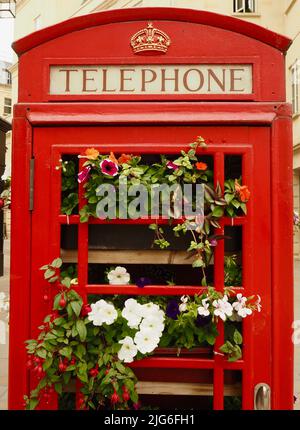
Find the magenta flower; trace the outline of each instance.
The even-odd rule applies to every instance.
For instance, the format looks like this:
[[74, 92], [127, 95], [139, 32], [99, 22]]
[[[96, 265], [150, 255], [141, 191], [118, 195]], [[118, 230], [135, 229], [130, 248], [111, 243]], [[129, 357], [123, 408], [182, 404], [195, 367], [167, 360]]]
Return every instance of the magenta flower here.
[[118, 173], [118, 165], [109, 159], [105, 159], [100, 163], [100, 167], [103, 174], [105, 175], [112, 176], [116, 176]]
[[80, 184], [84, 182], [89, 179], [91, 168], [91, 166], [86, 166], [78, 175], [78, 183], [80, 183]]
[[167, 168], [169, 169], [176, 170], [180, 167], [178, 166], [174, 163], [171, 161], [170, 160], [167, 164]]
[[213, 247], [214, 247], [218, 245], [218, 243], [217, 239], [213, 238], [211, 238], [210, 240], [209, 238], [210, 246]]

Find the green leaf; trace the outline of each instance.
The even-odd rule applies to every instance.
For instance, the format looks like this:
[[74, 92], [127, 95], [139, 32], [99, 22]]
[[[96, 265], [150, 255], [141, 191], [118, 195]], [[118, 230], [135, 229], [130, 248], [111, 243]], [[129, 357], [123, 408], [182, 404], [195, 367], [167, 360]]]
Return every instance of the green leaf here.
[[239, 209], [241, 205], [241, 203], [235, 199], [234, 198], [231, 202], [232, 205], [237, 209]]
[[223, 216], [224, 212], [224, 209], [222, 208], [223, 207], [217, 206], [213, 209], [212, 214], [212, 216], [215, 217], [219, 218]]
[[61, 355], [67, 357], [69, 359], [71, 358], [72, 352], [72, 348], [69, 346], [65, 346], [67, 347], [62, 348], [59, 352]]
[[192, 266], [194, 268], [204, 267], [205, 265], [202, 259], [198, 258], [197, 259], [193, 261]]
[[76, 316], [79, 317], [81, 311], [82, 305], [80, 302], [76, 301], [72, 301], [71, 304], [71, 306]]
[[243, 342], [243, 338], [241, 334], [238, 330], [235, 330], [233, 335], [233, 339], [234, 341], [237, 345], [241, 345]]
[[230, 203], [233, 199], [234, 198], [234, 194], [232, 194], [226, 193], [224, 197], [226, 201], [227, 204], [231, 204]]
[[43, 367], [44, 371], [45, 371], [50, 368], [53, 362], [53, 358], [52, 357], [48, 357], [43, 364]]
[[82, 342], [86, 340], [87, 332], [86, 326], [82, 320], [78, 319], [76, 322], [76, 328], [78, 332], [80, 339]]
[[62, 259], [60, 258], [56, 258], [56, 260], [55, 258], [51, 264], [51, 267], [58, 268], [60, 268], [62, 265]]
[[39, 357], [45, 359], [47, 355], [47, 351], [44, 349], [38, 349], [37, 352], [36, 352]]
[[28, 409], [30, 410], [34, 410], [39, 403], [39, 399], [37, 398], [31, 398], [29, 401]]
[[60, 395], [62, 394], [62, 383], [58, 383], [54, 384], [55, 391]]
[[55, 271], [51, 269], [47, 269], [45, 272], [44, 277], [45, 279], [49, 279], [53, 276], [55, 275]]

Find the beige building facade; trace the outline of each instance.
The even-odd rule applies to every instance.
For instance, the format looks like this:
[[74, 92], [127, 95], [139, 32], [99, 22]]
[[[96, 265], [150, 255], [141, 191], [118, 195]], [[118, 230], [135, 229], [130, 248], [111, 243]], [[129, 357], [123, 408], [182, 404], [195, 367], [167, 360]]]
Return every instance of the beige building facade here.
[[[12, 76], [10, 71], [11, 63], [1, 60], [0, 61], [0, 117], [11, 124], [13, 103], [12, 98]], [[6, 144], [5, 142], [7, 156], [6, 161], [6, 167], [5, 172], [2, 178], [5, 179], [10, 176], [10, 172], [11, 158], [10, 156], [11, 152], [11, 137], [12, 139], [11, 131], [6, 132]]]
[[[287, 98], [293, 105], [294, 147], [294, 204], [296, 212], [300, 210], [300, 76], [300, 0], [70, 0], [17, 0], [15, 28], [15, 39], [19, 39], [32, 32], [67, 19], [73, 17], [110, 9], [136, 7], [182, 7], [210, 11], [233, 16], [255, 23], [269, 29], [286, 35], [292, 39], [293, 43], [287, 55]], [[17, 101], [17, 83], [18, 77], [17, 58], [15, 63], [10, 70], [12, 74], [13, 92], [13, 102]], [[300, 233], [295, 233], [295, 257], [300, 259]]]

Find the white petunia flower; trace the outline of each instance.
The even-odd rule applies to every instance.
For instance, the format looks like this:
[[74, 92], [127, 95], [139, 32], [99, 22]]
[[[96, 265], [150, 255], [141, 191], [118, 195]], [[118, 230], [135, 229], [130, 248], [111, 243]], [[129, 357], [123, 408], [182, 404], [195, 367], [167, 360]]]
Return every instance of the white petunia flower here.
[[131, 337], [127, 336], [124, 339], [119, 341], [119, 342], [122, 346], [118, 353], [118, 356], [119, 360], [126, 362], [124, 363], [129, 363], [133, 361], [135, 356], [136, 356], [138, 350]]
[[202, 300], [202, 306], [199, 306], [198, 309], [198, 314], [201, 316], [208, 316], [210, 315], [209, 306], [210, 306], [209, 299], [207, 298]]
[[135, 343], [139, 351], [143, 354], [150, 353], [158, 346], [160, 338], [154, 331], [149, 329], [145, 329], [136, 333], [134, 340]]
[[151, 302], [148, 303], [143, 305], [142, 304], [143, 311], [142, 316], [145, 318], [150, 317], [154, 315], [158, 315], [160, 311], [163, 312], [160, 309], [160, 307], [158, 305]]
[[225, 322], [227, 317], [231, 317], [233, 313], [233, 309], [231, 304], [228, 301], [228, 297], [225, 295], [222, 299], [214, 300], [213, 303], [214, 308], [215, 306], [214, 315], [218, 317], [220, 317]]
[[237, 312], [237, 315], [243, 318], [246, 318], [247, 316], [252, 314], [252, 310], [248, 308], [247, 308], [246, 304], [247, 302], [247, 298], [242, 296], [242, 295], [240, 292], [236, 297], [237, 301], [235, 301], [232, 305], [233, 309]]
[[126, 285], [128, 284], [130, 280], [130, 276], [125, 267], [117, 266], [116, 268], [110, 271], [107, 275], [109, 282], [110, 285]]
[[143, 311], [143, 306], [136, 301], [136, 300], [131, 298], [126, 300], [124, 305], [124, 309], [122, 311], [122, 316], [127, 320], [129, 328], [135, 328], [137, 329], [142, 319]]
[[110, 325], [114, 323], [118, 316], [118, 314], [115, 308], [112, 304], [105, 301], [105, 300], [102, 299], [97, 302], [93, 304], [91, 304], [91, 311], [88, 315], [88, 319], [93, 322], [94, 326], [102, 326], [105, 322], [105, 324]]
[[164, 329], [164, 325], [163, 321], [155, 316], [151, 317], [148, 317], [144, 319], [140, 325], [140, 330], [151, 330], [159, 336], [161, 336], [162, 333]]

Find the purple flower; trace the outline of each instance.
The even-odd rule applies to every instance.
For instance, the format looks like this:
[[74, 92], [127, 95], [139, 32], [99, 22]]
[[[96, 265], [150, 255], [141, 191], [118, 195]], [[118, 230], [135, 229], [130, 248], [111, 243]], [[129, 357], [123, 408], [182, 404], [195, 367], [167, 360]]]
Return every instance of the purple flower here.
[[203, 327], [207, 325], [211, 322], [212, 318], [212, 316], [210, 315], [206, 316], [198, 315], [196, 321], [195, 320], [195, 325], [200, 328], [201, 327]]
[[212, 238], [210, 239], [209, 240], [210, 246], [213, 247], [217, 246], [218, 245], [218, 241], [216, 239]]
[[89, 179], [91, 168], [91, 166], [86, 166], [78, 175], [78, 183], [80, 183], [80, 184], [84, 182]]
[[167, 163], [167, 168], [169, 169], [176, 170], [180, 167], [178, 166], [177, 166], [174, 162], [170, 161]]
[[151, 285], [152, 283], [151, 279], [146, 277], [141, 277], [136, 280], [136, 285], [140, 288], [142, 288], [148, 285]]
[[105, 159], [100, 163], [100, 167], [103, 174], [105, 175], [112, 176], [116, 176], [118, 173], [118, 165], [109, 159]]
[[175, 299], [173, 299], [169, 301], [166, 308], [166, 315], [170, 318], [176, 320], [177, 320], [179, 313], [180, 315], [179, 305], [178, 301]]

